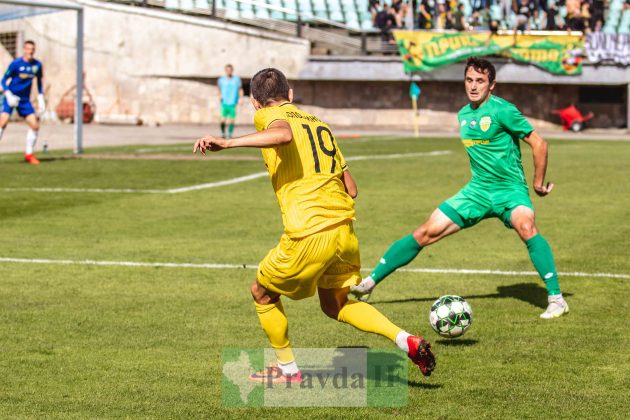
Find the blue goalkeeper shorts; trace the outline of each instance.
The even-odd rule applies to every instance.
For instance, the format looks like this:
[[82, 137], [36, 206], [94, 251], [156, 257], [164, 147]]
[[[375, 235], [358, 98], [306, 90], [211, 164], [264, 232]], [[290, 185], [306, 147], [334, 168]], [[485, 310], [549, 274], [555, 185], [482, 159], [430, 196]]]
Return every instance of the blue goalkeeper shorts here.
[[[28, 98], [21, 98], [16, 108], [18, 113], [22, 118], [35, 113], [34, 109]], [[14, 109], [8, 105], [6, 98], [3, 98], [3, 113], [11, 114]]]

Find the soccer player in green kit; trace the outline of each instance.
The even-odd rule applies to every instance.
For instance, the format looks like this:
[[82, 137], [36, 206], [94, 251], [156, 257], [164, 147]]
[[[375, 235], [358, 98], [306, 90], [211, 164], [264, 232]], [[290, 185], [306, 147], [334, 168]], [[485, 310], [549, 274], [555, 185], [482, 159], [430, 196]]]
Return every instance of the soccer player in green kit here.
[[521, 139], [532, 148], [534, 164], [533, 188], [537, 195], [544, 197], [552, 191], [553, 184], [544, 182], [547, 165], [547, 144], [514, 105], [492, 94], [495, 87], [496, 69], [488, 60], [471, 57], [465, 66], [465, 89], [470, 103], [458, 112], [461, 140], [469, 156], [472, 175], [471, 181], [455, 195], [444, 202], [433, 212], [427, 221], [408, 235], [392, 244], [371, 274], [358, 285], [351, 287], [351, 292], [361, 300], [367, 300], [374, 287], [399, 267], [405, 266], [415, 258], [422, 249], [462, 229], [470, 227], [487, 218], [500, 218], [507, 228], [513, 228], [526, 245], [533, 264], [546, 286], [548, 294], [548, 307], [540, 317], [546, 319], [556, 318], [568, 312], [569, 308], [561, 293], [552, 251], [544, 237], [537, 231], [534, 212], [522, 166], [520, 144]]

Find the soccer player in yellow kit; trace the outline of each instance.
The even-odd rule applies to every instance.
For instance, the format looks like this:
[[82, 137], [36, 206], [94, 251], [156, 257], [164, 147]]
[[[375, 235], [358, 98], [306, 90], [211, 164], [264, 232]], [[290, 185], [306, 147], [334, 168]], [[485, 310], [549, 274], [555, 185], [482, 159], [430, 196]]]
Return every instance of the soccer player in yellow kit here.
[[284, 74], [277, 69], [268, 68], [258, 72], [251, 80], [252, 103], [256, 111], [254, 119], [257, 133], [228, 140], [207, 136], [196, 141], [192, 152], [218, 151], [236, 147], [253, 147], [261, 149], [282, 214], [284, 232], [277, 247], [271, 250], [259, 265], [256, 279], [250, 287], [260, 323], [276, 353], [278, 366], [250, 376], [251, 380], [269, 383], [301, 382], [301, 375], [290, 346], [288, 335], [288, 321], [279, 296], [297, 300], [312, 296], [318, 292], [322, 311], [331, 318], [351, 325], [363, 331], [379, 334], [392, 340], [417, 365], [425, 376], [429, 376], [434, 368], [435, 360], [428, 342], [399, 328], [372, 306], [364, 302], [348, 300], [349, 287], [361, 281], [359, 248], [352, 224], [355, 214], [353, 198], [357, 196], [357, 188], [341, 152], [328, 125], [292, 104], [293, 93]]

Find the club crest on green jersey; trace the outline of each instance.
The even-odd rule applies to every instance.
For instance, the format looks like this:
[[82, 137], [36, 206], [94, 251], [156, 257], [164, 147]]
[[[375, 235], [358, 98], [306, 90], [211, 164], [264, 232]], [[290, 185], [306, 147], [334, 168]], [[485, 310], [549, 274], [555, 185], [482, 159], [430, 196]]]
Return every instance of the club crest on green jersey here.
[[481, 118], [479, 122], [480, 129], [484, 132], [486, 132], [490, 127], [491, 123], [491, 119], [489, 116], [485, 116]]

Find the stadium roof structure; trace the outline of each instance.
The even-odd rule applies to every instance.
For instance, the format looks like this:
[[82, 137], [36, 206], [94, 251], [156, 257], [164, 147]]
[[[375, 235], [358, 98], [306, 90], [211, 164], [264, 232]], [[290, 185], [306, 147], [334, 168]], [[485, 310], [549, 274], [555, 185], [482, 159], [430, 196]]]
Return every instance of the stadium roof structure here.
[[83, 61], [84, 15], [82, 6], [72, 2], [64, 0], [45, 1], [29, 0], [0, 0], [0, 21], [19, 19], [30, 16], [61, 11], [74, 11], [77, 13], [76, 32], [76, 52], [77, 56], [76, 63], [76, 84], [75, 123], [75, 153], [81, 153], [83, 140], [83, 106], [82, 102], [83, 94]]

